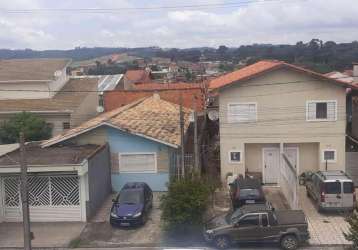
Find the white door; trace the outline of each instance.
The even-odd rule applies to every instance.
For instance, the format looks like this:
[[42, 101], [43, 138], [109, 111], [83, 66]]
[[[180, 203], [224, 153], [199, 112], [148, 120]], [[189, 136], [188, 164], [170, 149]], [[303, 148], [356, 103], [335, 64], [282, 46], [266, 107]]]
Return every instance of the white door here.
[[270, 184], [274, 184], [278, 182], [279, 170], [279, 148], [264, 148], [263, 151], [263, 164], [264, 170], [263, 168], [264, 183]]

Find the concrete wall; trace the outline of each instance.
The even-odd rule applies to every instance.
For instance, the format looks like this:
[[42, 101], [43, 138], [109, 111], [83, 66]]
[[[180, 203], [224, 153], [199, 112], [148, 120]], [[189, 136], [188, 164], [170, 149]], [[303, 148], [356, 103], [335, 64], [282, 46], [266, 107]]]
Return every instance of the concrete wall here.
[[[0, 96], [0, 100], [9, 99], [39, 99], [50, 98], [50, 93], [47, 91], [49, 90], [48, 85], [49, 82], [8, 82], [10, 83], [1, 82], [0, 85]], [[14, 91], [16, 90], [28, 90], [26, 91]], [[36, 90], [36, 92], [32, 91], [29, 90]], [[4, 90], [8, 90], [9, 91], [4, 91]]]
[[[90, 92], [82, 102], [78, 108], [72, 113], [71, 118], [71, 128], [79, 125], [86, 121], [87, 121], [98, 115], [97, 109], [99, 102], [99, 97], [97, 92]], [[98, 90], [96, 85], [94, 90]]]
[[[69, 79], [69, 77], [67, 74], [67, 66], [61, 70], [61, 75], [54, 80], [49, 83], [48, 87], [52, 92], [50, 93], [50, 97], [52, 97], [57, 94], [55, 93], [57, 92], [53, 92], [59, 90], [66, 84]], [[54, 73], [55, 75], [55, 72]]]
[[86, 205], [87, 210], [86, 214], [88, 218], [92, 217], [101, 206], [111, 192], [112, 191], [111, 180], [110, 154], [108, 144], [97, 153], [93, 157], [89, 159], [88, 167], [89, 167], [88, 171], [89, 193], [89, 200]]
[[[329, 165], [329, 169], [344, 169], [345, 163], [345, 139], [346, 117], [346, 93], [344, 87], [328, 82], [320, 81], [307, 75], [290, 70], [284, 69], [280, 69], [242, 83], [232, 85], [220, 90], [219, 97], [220, 122], [221, 173], [223, 180], [228, 172], [240, 173], [244, 173], [246, 164], [245, 157], [250, 161], [247, 163], [251, 165], [255, 157], [261, 158], [261, 152], [258, 156], [256, 151], [252, 157], [245, 154], [245, 143], [254, 143], [258, 144], [267, 143], [317, 143], [319, 146], [319, 160], [321, 156], [322, 149], [333, 149], [337, 150], [337, 162]], [[310, 100], [337, 100], [337, 121], [311, 122], [306, 121], [306, 102]], [[257, 103], [257, 121], [249, 123], [229, 123], [227, 116], [228, 104], [236, 102], [252, 102]], [[243, 157], [242, 162], [238, 164], [230, 164], [228, 160], [228, 152], [231, 150], [241, 150]], [[319, 162], [319, 168], [324, 169], [325, 165], [320, 159]], [[287, 83], [285, 84], [273, 84], [275, 83]]]

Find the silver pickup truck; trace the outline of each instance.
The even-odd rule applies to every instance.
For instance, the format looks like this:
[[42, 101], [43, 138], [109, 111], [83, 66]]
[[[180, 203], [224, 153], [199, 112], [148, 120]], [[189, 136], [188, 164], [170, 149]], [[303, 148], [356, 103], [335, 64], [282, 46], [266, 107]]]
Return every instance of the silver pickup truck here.
[[226, 249], [235, 243], [246, 242], [278, 242], [283, 249], [292, 250], [297, 249], [299, 245], [309, 239], [308, 225], [303, 211], [299, 210], [277, 210], [277, 211], [270, 209], [264, 204], [257, 204], [253, 205], [246, 205], [235, 211], [214, 218], [207, 222], [204, 229], [204, 236], [207, 242], [213, 243], [218, 249]]

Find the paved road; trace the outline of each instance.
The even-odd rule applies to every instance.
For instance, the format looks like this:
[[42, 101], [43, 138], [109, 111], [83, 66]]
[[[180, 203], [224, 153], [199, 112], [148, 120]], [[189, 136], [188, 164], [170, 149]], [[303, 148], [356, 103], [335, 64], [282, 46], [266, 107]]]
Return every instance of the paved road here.
[[[93, 249], [100, 250], [167, 250], [165, 249], [172, 250], [216, 250], [218, 249], [210, 248], [175, 248], [155, 247], [125, 247], [121, 248], [76, 248], [76, 250], [95, 250]], [[342, 247], [334, 246], [328, 247], [330, 246], [320, 247], [316, 246], [313, 246], [309, 247], [302, 247], [298, 249], [303, 250], [344, 250], [344, 248]], [[270, 248], [265, 247], [261, 246], [263, 247], [244, 247], [228, 249], [231, 250], [239, 249], [248, 250], [278, 250], [279, 248], [272, 247]], [[74, 249], [62, 248], [33, 248], [33, 250], [72, 250]], [[17, 250], [17, 248], [9, 248], [6, 249], [12, 250]], [[0, 247], [1, 250], [3, 250], [7, 248], [2, 248]]]

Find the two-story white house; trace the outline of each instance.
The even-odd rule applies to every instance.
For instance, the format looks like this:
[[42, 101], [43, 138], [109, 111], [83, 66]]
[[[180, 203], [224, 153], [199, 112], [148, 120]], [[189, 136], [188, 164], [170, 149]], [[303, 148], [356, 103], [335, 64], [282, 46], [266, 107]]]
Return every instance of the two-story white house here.
[[345, 141], [346, 119], [346, 89], [350, 87], [348, 83], [327, 77], [318, 73], [280, 61], [260, 61], [256, 63], [212, 80], [209, 86], [212, 91], [217, 91], [219, 111], [221, 176], [224, 182], [229, 173], [236, 174], [251, 174], [262, 178], [262, 182], [268, 184], [281, 184], [282, 180], [286, 179], [286, 185], [290, 186], [290, 181], [297, 181], [297, 175], [309, 170], [345, 170]]

